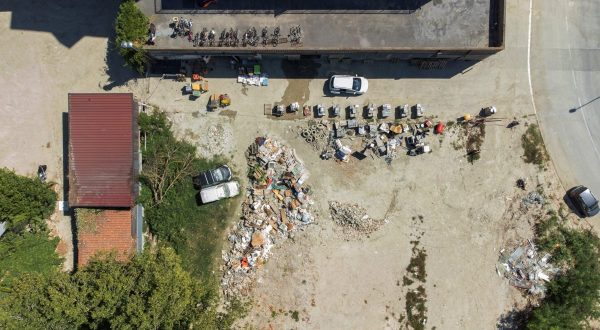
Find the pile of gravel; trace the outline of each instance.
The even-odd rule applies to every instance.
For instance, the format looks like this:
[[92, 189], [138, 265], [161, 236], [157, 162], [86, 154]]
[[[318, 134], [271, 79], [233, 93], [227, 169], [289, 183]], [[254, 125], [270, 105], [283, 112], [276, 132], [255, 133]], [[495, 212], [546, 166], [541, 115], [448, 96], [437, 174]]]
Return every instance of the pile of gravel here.
[[349, 239], [358, 239], [368, 235], [378, 230], [381, 226], [387, 222], [385, 219], [373, 219], [367, 214], [366, 209], [357, 204], [347, 203], [343, 203], [335, 201], [330, 201], [329, 206], [331, 217], [335, 224], [341, 227], [344, 238]]

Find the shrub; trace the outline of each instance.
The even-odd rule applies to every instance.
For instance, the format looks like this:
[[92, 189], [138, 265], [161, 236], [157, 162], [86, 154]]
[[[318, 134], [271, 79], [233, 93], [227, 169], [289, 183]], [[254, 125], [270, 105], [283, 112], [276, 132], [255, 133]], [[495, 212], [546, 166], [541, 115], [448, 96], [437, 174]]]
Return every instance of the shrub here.
[[46, 230], [46, 225], [45, 220], [50, 217], [54, 210], [57, 198], [57, 194], [52, 188], [52, 184], [42, 182], [36, 179], [20, 176], [3, 167], [0, 171], [0, 222], [7, 222], [7, 230], [15, 232], [22, 232], [28, 230], [35, 232], [40, 232]]
[[538, 242], [540, 248], [553, 254], [553, 263], [569, 268], [564, 274], [558, 276], [549, 283], [547, 295], [538, 308], [534, 308], [528, 327], [530, 329], [579, 329], [586, 320], [600, 317], [600, 239], [592, 232], [588, 230], [582, 231], [565, 227], [557, 216], [554, 215], [538, 226]]
[[62, 260], [55, 251], [59, 240], [58, 238], [49, 239], [48, 234], [44, 232], [34, 233], [26, 232], [20, 235], [9, 233], [4, 236], [0, 241], [0, 289], [4, 290], [9, 287], [14, 280], [24, 274], [32, 272], [46, 274], [51, 273], [59, 269], [62, 263]]

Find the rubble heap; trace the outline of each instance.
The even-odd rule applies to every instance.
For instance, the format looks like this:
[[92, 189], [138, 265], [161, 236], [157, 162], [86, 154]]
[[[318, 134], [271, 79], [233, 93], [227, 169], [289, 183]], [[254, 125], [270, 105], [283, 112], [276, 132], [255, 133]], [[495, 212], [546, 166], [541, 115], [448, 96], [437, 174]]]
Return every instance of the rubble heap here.
[[502, 249], [496, 269], [499, 276], [503, 276], [509, 280], [509, 284], [518, 288], [525, 289], [531, 294], [543, 296], [546, 290], [546, 282], [549, 282], [551, 278], [557, 274], [560, 270], [549, 263], [551, 256], [549, 253], [539, 254], [534, 243], [528, 240], [528, 242], [515, 248], [512, 253], [508, 253], [506, 249]]
[[374, 219], [369, 216], [364, 208], [356, 204], [347, 203], [343, 203], [335, 201], [330, 201], [329, 204], [330, 213], [333, 220], [336, 224], [342, 227], [344, 235], [348, 239], [353, 239], [360, 238], [361, 236], [370, 234], [378, 230], [381, 226], [387, 222], [385, 219], [381, 220]]
[[531, 191], [533, 192], [528, 193], [528, 195], [522, 199], [522, 203], [524, 207], [528, 208], [529, 206], [536, 205], [540, 205], [544, 204], [544, 197], [536, 191]]
[[310, 175], [305, 169], [302, 161], [297, 158], [293, 150], [273, 139], [262, 137], [258, 137], [245, 153], [248, 162], [250, 183], [246, 199], [242, 204], [242, 215], [241, 219], [228, 236], [230, 247], [229, 251], [222, 251], [222, 258], [224, 262], [221, 286], [226, 299], [230, 298], [239, 294], [247, 294], [257, 270], [269, 257], [269, 252], [276, 243], [289, 238], [293, 238], [294, 231], [312, 222], [313, 218], [309, 210], [312, 203], [310, 196], [310, 187], [303, 185]]

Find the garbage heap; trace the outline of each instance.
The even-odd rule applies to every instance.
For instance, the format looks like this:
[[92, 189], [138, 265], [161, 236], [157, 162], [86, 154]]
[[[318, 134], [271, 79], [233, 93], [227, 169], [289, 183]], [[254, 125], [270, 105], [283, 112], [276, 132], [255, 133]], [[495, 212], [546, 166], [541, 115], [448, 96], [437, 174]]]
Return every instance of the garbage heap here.
[[311, 223], [313, 219], [310, 208], [313, 203], [310, 196], [310, 187], [304, 184], [309, 175], [301, 160], [297, 158], [293, 150], [273, 139], [259, 136], [249, 147], [246, 153], [250, 182], [246, 198], [242, 205], [242, 215], [241, 219], [228, 236], [230, 247], [229, 251], [222, 251], [223, 267], [223, 275], [221, 286], [226, 299], [242, 294], [246, 295], [251, 287], [256, 271], [268, 259], [270, 251], [275, 244], [288, 238], [293, 238], [294, 232], [299, 229], [303, 230], [306, 225]]
[[359, 239], [376, 231], [388, 221], [385, 219], [374, 219], [369, 216], [364, 208], [357, 204], [345, 203], [334, 201], [330, 201], [329, 206], [331, 217], [334, 222], [335, 223], [342, 228], [342, 233], [345, 239]]
[[531, 206], [536, 205], [540, 205], [544, 204], [544, 197], [539, 193], [535, 191], [533, 191], [529, 193], [528, 192], [527, 196], [522, 199], [522, 204], [525, 208], [529, 208]]
[[561, 270], [549, 263], [551, 256], [549, 253], [539, 254], [534, 243], [528, 240], [528, 242], [515, 248], [510, 252], [505, 249], [501, 249], [499, 260], [496, 269], [499, 276], [503, 276], [509, 280], [509, 284], [515, 287], [526, 290], [531, 294], [542, 296], [546, 293], [546, 283]]
[[[308, 143], [321, 152], [320, 157], [324, 159], [334, 158], [340, 161], [348, 162], [350, 154], [361, 160], [367, 157], [366, 153], [370, 150], [373, 157], [383, 158], [389, 165], [399, 154], [404, 153], [413, 156], [431, 152], [431, 149], [425, 138], [433, 131], [439, 134], [443, 132], [444, 125], [440, 122], [435, 127], [431, 119], [423, 118], [415, 120], [406, 119], [400, 122], [386, 122], [376, 123], [353, 119], [343, 120], [332, 122], [324, 119], [319, 122], [312, 122], [306, 127], [301, 127], [299, 131], [300, 136]], [[357, 151], [353, 151], [351, 142], [359, 138], [362, 143]]]

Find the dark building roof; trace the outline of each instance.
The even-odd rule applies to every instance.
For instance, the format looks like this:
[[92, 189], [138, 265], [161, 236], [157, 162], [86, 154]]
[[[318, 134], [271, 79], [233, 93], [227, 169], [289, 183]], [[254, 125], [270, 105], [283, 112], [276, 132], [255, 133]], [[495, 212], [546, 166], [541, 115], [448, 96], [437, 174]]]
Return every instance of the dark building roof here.
[[133, 94], [97, 93], [75, 93], [69, 95], [69, 205], [73, 207], [131, 207], [133, 202], [133, 181], [134, 109]]

